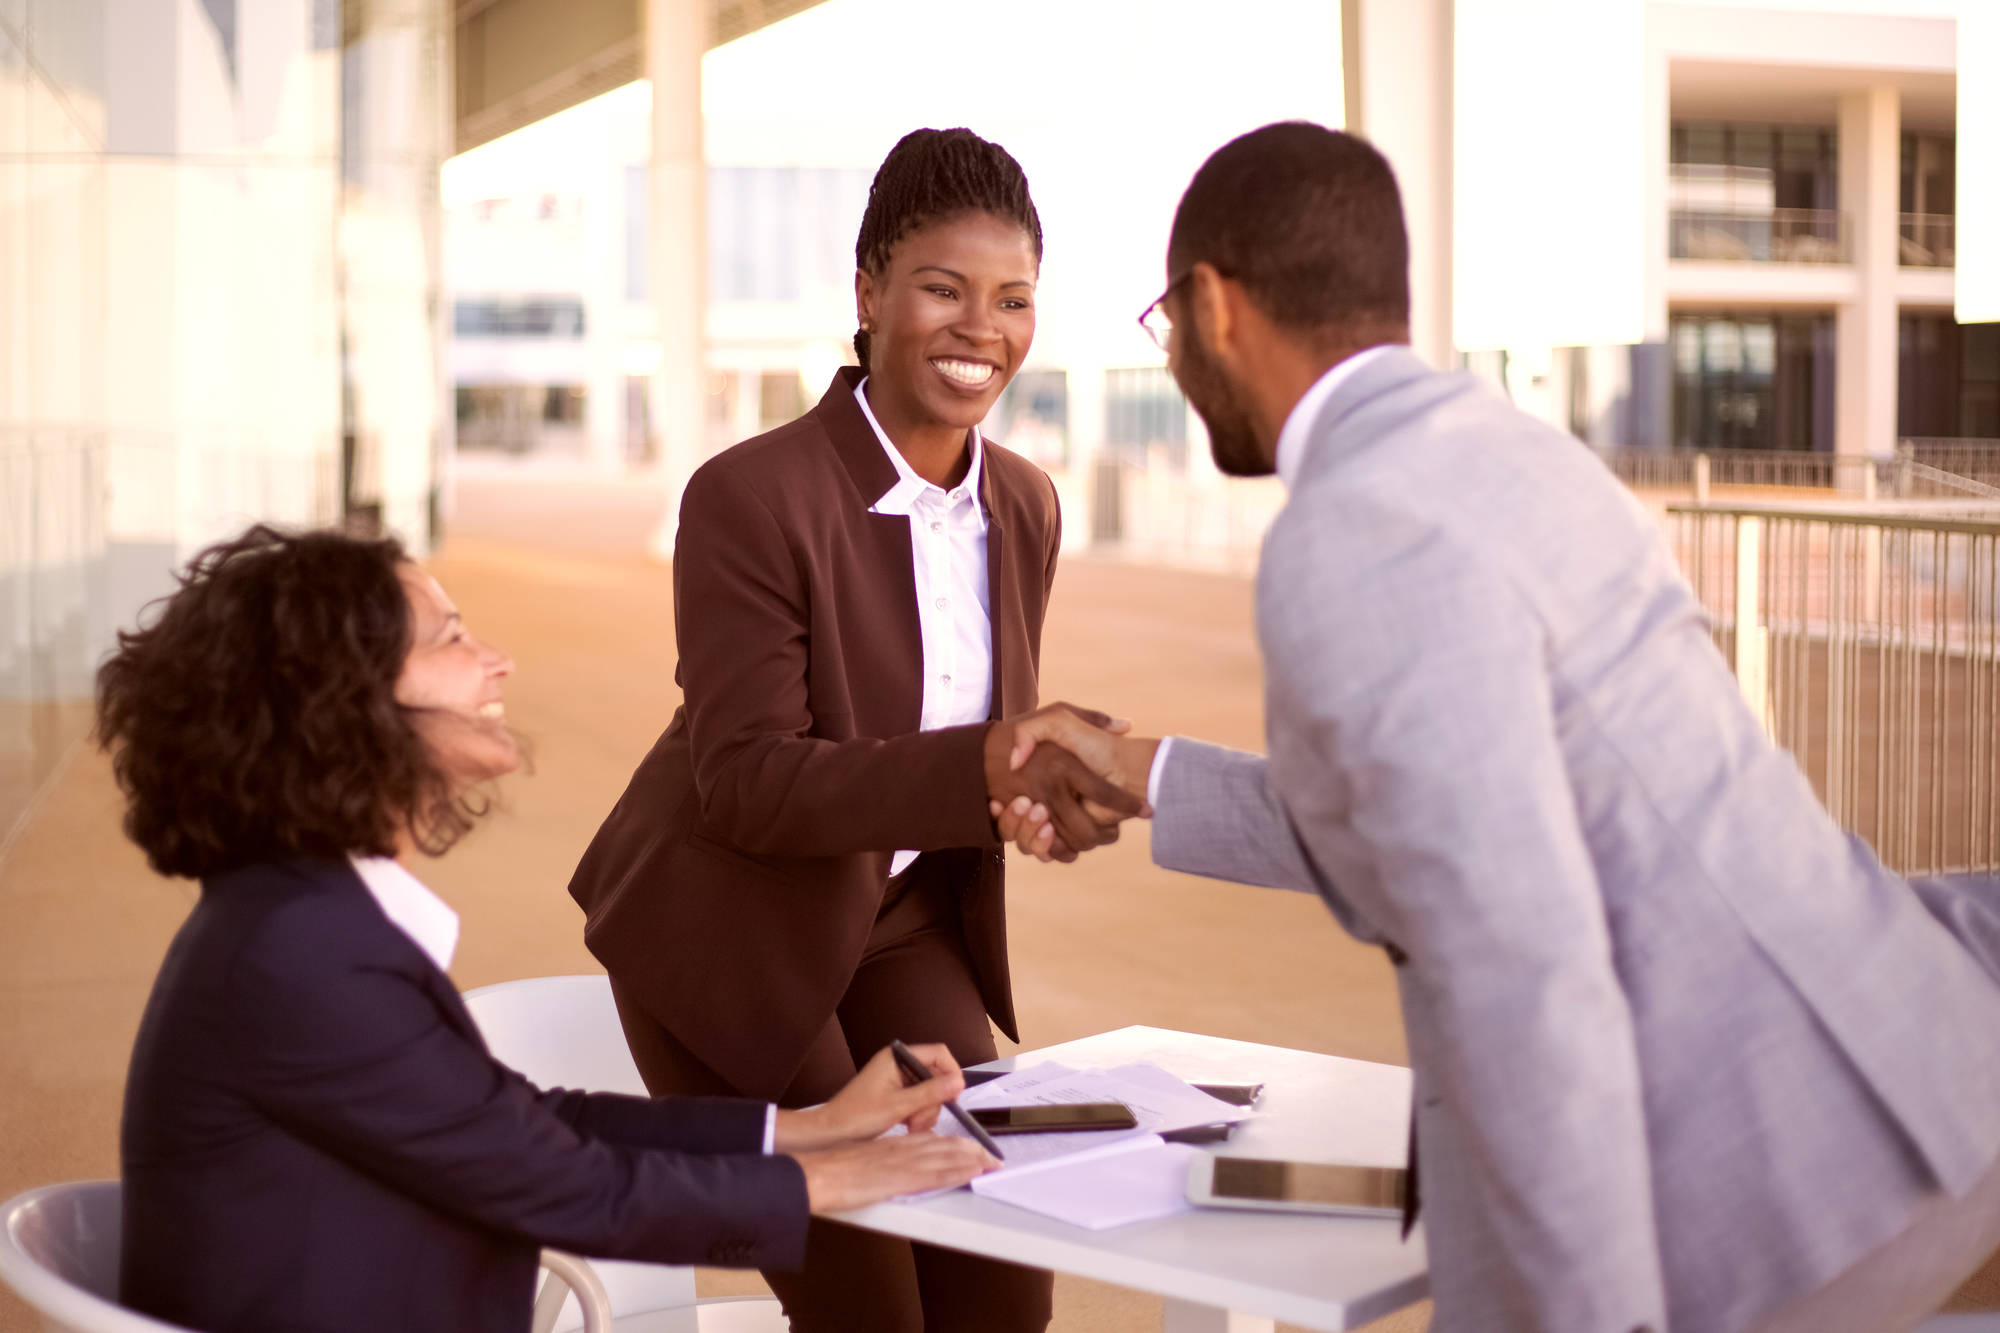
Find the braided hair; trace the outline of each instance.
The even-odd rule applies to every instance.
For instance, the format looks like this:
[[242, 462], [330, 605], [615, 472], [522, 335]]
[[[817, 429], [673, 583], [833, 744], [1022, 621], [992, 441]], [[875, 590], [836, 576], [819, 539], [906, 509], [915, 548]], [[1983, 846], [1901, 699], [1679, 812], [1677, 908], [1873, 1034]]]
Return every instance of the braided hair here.
[[[883, 161], [871, 185], [856, 244], [856, 267], [876, 276], [884, 272], [894, 245], [907, 235], [931, 223], [970, 212], [982, 212], [1018, 224], [1027, 235], [1038, 264], [1043, 250], [1042, 228], [1021, 166], [1006, 150], [964, 128], [926, 129], [913, 131], [898, 142]], [[869, 367], [870, 335], [857, 329], [853, 346], [864, 373]]]

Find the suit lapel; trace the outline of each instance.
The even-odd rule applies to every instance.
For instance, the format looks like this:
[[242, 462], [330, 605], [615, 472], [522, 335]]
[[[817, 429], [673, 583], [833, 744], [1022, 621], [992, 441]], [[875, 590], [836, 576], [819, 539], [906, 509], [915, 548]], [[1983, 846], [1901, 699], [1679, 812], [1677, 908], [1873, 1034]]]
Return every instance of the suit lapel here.
[[867, 683], [877, 698], [889, 701], [892, 720], [884, 735], [895, 735], [916, 731], [921, 723], [924, 679], [923, 646], [916, 598], [910, 521], [902, 515], [863, 513], [870, 563], [879, 576], [866, 582], [873, 591], [862, 593], [878, 600], [871, 618], [888, 641], [880, 660], [883, 665], [879, 680]]
[[991, 439], [985, 442], [985, 464], [981, 479], [981, 498], [987, 513], [988, 604], [991, 639], [993, 693], [990, 718], [997, 721], [1032, 707], [1032, 684], [1028, 697], [1023, 697], [1021, 685], [1011, 679], [1016, 665], [1028, 661], [1021, 582], [1014, 569], [1019, 560], [1011, 554], [1009, 544], [1014, 512], [1010, 502], [1012, 497], [999, 475], [1001, 471]]

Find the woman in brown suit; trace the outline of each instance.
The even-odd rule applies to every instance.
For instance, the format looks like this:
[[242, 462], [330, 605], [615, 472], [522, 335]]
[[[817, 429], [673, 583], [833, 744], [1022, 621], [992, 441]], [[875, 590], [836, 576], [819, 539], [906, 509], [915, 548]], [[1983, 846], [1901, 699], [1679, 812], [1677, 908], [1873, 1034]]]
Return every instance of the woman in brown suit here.
[[[876, 174], [857, 242], [858, 359], [803, 418], [723, 452], [694, 473], [683, 497], [674, 568], [679, 683], [685, 700], [583, 857], [570, 890], [587, 912], [586, 942], [609, 971], [632, 1052], [653, 1093], [763, 1095], [791, 1107], [821, 1102], [890, 1038], [943, 1043], [964, 1066], [995, 1058], [991, 1021], [1017, 1041], [1005, 945], [1002, 854], [988, 800], [1042, 806], [1076, 851], [1116, 835], [1085, 812], [1084, 798], [1122, 815], [1138, 804], [1055, 747], [1041, 747], [1015, 772], [1011, 719], [1035, 707], [1039, 638], [1061, 538], [1057, 497], [1048, 477], [977, 430], [1032, 344], [1042, 231], [1021, 170], [1003, 149], [961, 129], [916, 131], [897, 144]], [[799, 1332], [1041, 1330], [1050, 1318], [1050, 1275], [815, 1220], [802, 1271], [765, 1273]]]

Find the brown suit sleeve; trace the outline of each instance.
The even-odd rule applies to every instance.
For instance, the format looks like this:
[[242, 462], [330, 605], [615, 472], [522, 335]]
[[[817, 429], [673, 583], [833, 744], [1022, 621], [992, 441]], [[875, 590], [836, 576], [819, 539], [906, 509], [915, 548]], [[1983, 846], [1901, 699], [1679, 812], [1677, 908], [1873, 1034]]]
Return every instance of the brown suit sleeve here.
[[984, 771], [985, 723], [881, 739], [861, 738], [837, 742], [812, 736], [807, 684], [811, 615], [804, 578], [785, 530], [761, 498], [725, 465], [701, 468], [685, 490], [674, 565], [676, 629], [697, 792], [705, 824], [744, 851], [794, 856], [827, 856], [859, 852], [994, 845]]

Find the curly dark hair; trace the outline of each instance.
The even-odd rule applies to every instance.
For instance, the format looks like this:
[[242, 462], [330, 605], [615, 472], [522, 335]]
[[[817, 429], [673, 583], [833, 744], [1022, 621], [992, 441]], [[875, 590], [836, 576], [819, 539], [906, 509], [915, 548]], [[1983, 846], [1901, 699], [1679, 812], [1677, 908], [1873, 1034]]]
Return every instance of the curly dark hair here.
[[[898, 240], [931, 223], [971, 212], [983, 212], [1018, 224], [1028, 236], [1037, 262], [1042, 258], [1044, 236], [1022, 167], [1005, 149], [962, 127], [942, 130], [925, 128], [907, 134], [890, 150], [873, 179], [856, 242], [856, 267], [879, 276]], [[869, 369], [869, 334], [857, 330], [853, 343], [860, 366]]]
[[123, 827], [158, 873], [204, 879], [245, 865], [302, 858], [394, 854], [399, 834], [407, 829], [422, 850], [437, 855], [469, 830], [486, 806], [462, 794], [420, 739], [393, 692], [412, 638], [409, 603], [397, 571], [408, 555], [394, 539], [364, 539], [330, 531], [287, 532], [259, 524], [238, 537], [200, 552], [177, 577], [179, 590], [146, 608], [150, 624], [118, 634], [118, 647], [97, 676], [97, 740], [112, 755], [115, 776], [129, 803]]

